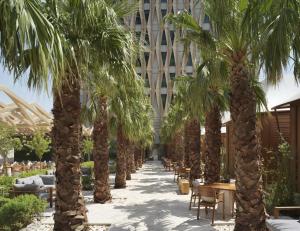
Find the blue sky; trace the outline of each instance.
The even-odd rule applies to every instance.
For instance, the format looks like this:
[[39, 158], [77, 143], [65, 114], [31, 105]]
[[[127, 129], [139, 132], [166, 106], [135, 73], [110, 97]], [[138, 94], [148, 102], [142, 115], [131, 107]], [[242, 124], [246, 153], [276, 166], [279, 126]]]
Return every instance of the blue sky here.
[[[21, 98], [29, 103], [33, 103], [34, 102], [38, 104], [43, 107], [46, 111], [51, 112], [52, 106], [52, 100], [51, 91], [49, 91], [50, 96], [44, 91], [38, 92], [33, 90], [29, 90], [27, 87], [26, 82], [26, 76], [21, 80], [16, 83], [14, 83], [13, 79], [11, 74], [6, 71], [0, 63], [0, 85], [4, 85], [14, 92], [17, 96], [21, 97]], [[4, 94], [0, 92], [0, 102], [6, 103], [10, 103], [11, 102], [9, 98]]]

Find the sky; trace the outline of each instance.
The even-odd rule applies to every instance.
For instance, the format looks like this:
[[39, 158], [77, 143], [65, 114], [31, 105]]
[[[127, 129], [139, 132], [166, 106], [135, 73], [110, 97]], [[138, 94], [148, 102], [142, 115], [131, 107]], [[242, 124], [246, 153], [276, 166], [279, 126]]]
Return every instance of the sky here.
[[[4, 85], [5, 86], [11, 90], [19, 97], [26, 101], [28, 103], [36, 103], [39, 105], [48, 112], [51, 112], [52, 108], [53, 101], [52, 100], [51, 91], [49, 91], [50, 96], [44, 91], [38, 92], [33, 90], [29, 90], [27, 87], [26, 82], [26, 76], [19, 81], [15, 83], [14, 83], [13, 79], [12, 74], [8, 73], [8, 71], [4, 70], [3, 66], [0, 63], [0, 85]], [[0, 102], [6, 103], [10, 103], [11, 101], [6, 95], [1, 92], [0, 93]]]
[[[14, 82], [11, 74], [6, 71], [0, 63], [0, 84], [4, 85], [14, 92], [18, 96], [29, 103], [33, 103], [34, 102], [38, 104], [47, 111], [51, 112], [52, 106], [52, 102], [51, 90], [49, 96], [45, 91], [39, 92], [28, 89], [26, 83], [26, 76], [22, 80], [15, 83]], [[295, 83], [294, 78], [291, 66], [284, 72], [284, 76], [281, 82], [276, 86], [267, 86], [266, 93], [269, 110], [273, 107], [287, 100], [295, 95], [300, 92], [300, 87]], [[12, 102], [4, 94], [0, 92], [0, 102], [7, 103]]]

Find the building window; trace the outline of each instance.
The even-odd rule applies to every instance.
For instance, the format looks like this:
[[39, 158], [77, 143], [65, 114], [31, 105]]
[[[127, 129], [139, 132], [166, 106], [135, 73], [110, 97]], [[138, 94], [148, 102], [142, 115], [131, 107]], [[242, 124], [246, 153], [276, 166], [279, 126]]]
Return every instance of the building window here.
[[174, 31], [170, 31], [170, 35], [172, 43], [173, 45], [175, 37], [175, 32]]
[[167, 83], [166, 78], [164, 73], [163, 75], [161, 85], [162, 88], [167, 88]]
[[167, 45], [167, 41], [165, 31], [163, 31], [162, 38], [161, 46], [162, 45]]
[[149, 45], [150, 44], [149, 35], [147, 32], [145, 35], [145, 43], [144, 41], [145, 44], [143, 45]]
[[170, 73], [170, 77], [171, 81], [175, 81], [176, 75], [175, 73]]
[[162, 9], [161, 11], [162, 15], [162, 17], [165, 17], [167, 13], [167, 10], [166, 9]]
[[170, 66], [175, 66], [176, 64], [174, 54], [172, 51], [170, 62]]
[[162, 60], [164, 66], [166, 62], [167, 52], [161, 52]]
[[187, 66], [192, 66], [193, 65], [191, 53], [189, 53], [188, 59]]
[[147, 88], [151, 87], [150, 86], [148, 75], [146, 72], [145, 81], [145, 85], [143, 85]]
[[208, 15], [205, 14], [204, 21], [204, 23], [209, 23], [209, 19]]
[[163, 104], [163, 108], [165, 108], [167, 96], [167, 94], [161, 94], [162, 104]]
[[148, 65], [149, 57], [149, 52], [144, 52], [144, 56], [146, 64], [147, 65]]
[[167, 3], [167, 0], [161, 0], [161, 3]]
[[135, 24], [138, 25], [142, 24], [141, 23], [141, 18], [139, 13], [138, 11], [136, 18]]
[[144, 10], [145, 17], [146, 21], [147, 22], [149, 18], [150, 10]]
[[150, 0], [144, 0], [144, 3], [150, 3]]

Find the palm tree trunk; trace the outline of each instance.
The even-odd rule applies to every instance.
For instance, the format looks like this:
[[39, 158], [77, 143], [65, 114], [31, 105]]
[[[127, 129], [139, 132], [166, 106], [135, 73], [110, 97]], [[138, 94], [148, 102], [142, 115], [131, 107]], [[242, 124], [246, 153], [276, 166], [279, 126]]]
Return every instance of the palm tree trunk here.
[[209, 112], [207, 112], [205, 119], [205, 147], [206, 145], [205, 152], [205, 181], [208, 185], [209, 184], [220, 181], [220, 161], [221, 139], [221, 127], [222, 125], [220, 112], [218, 106], [214, 106]]
[[190, 162], [190, 146], [189, 131], [189, 127], [187, 122], [184, 127], [184, 164], [186, 167], [190, 167], [191, 163]]
[[93, 135], [94, 149], [93, 147], [94, 170], [95, 179], [94, 194], [94, 203], [104, 203], [111, 200], [111, 197], [109, 181], [109, 159], [108, 126], [107, 100], [106, 96], [99, 97], [97, 118], [94, 123]]
[[134, 150], [134, 157], [136, 170], [140, 169], [139, 168], [139, 150], [137, 145], [135, 145]]
[[127, 140], [126, 144], [127, 142], [126, 153], [126, 180], [131, 180], [132, 164], [132, 156], [130, 148], [130, 142], [127, 138], [126, 142]]
[[55, 158], [56, 170], [56, 195], [54, 221], [55, 221], [54, 230], [62, 230], [66, 231], [77, 230], [85, 230], [85, 226], [87, 221], [86, 210], [82, 193], [80, 162], [81, 158], [80, 145], [81, 133], [82, 131], [80, 117], [81, 108], [80, 101], [80, 82], [76, 79], [70, 79], [69, 83], [64, 82], [59, 95], [57, 90], [54, 95], [53, 115], [54, 115], [52, 135], [53, 137], [53, 146]]
[[189, 123], [189, 128], [188, 130], [190, 142], [190, 153], [189, 153], [191, 165], [191, 174], [190, 176], [191, 180], [197, 179], [201, 178], [201, 157], [200, 150], [201, 146], [200, 139], [201, 132], [200, 128], [200, 124], [198, 120], [199, 119], [192, 119]]
[[258, 146], [256, 134], [256, 100], [255, 95], [250, 83], [250, 76], [247, 68], [244, 62], [246, 54], [247, 53], [242, 51], [232, 53], [232, 72], [230, 77], [231, 91], [230, 109], [233, 125], [233, 140], [235, 152], [236, 170], [236, 201], [237, 205], [236, 216], [235, 230], [266, 230], [265, 221], [266, 217], [262, 191], [261, 172], [259, 168], [259, 162], [260, 150]]
[[134, 152], [135, 150], [134, 145], [131, 141], [130, 145], [130, 149], [129, 147], [131, 158], [131, 173], [135, 173], [136, 172], [135, 157]]
[[181, 133], [181, 131], [178, 131], [176, 135], [175, 136], [175, 146], [176, 160], [177, 162], [183, 164], [184, 158], [184, 145], [183, 141], [184, 143], [183, 137]]
[[117, 149], [116, 168], [115, 187], [116, 188], [125, 188], [126, 186], [126, 143], [126, 139], [124, 134], [123, 129], [121, 124], [118, 125], [117, 138]]

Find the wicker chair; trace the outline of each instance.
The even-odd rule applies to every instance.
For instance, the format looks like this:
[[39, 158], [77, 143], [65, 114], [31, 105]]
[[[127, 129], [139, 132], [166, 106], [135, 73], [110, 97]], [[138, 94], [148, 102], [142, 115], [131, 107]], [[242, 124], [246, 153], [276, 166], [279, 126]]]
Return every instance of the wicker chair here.
[[208, 186], [203, 185], [198, 187], [198, 194], [199, 192], [198, 199], [198, 203], [197, 220], [199, 220], [200, 214], [200, 206], [204, 206], [205, 208], [206, 215], [208, 215], [208, 208], [212, 208], [212, 224], [214, 224], [215, 216], [215, 209], [216, 205], [222, 203], [222, 215], [224, 220], [225, 218], [224, 197], [224, 193], [217, 192], [216, 190]]

